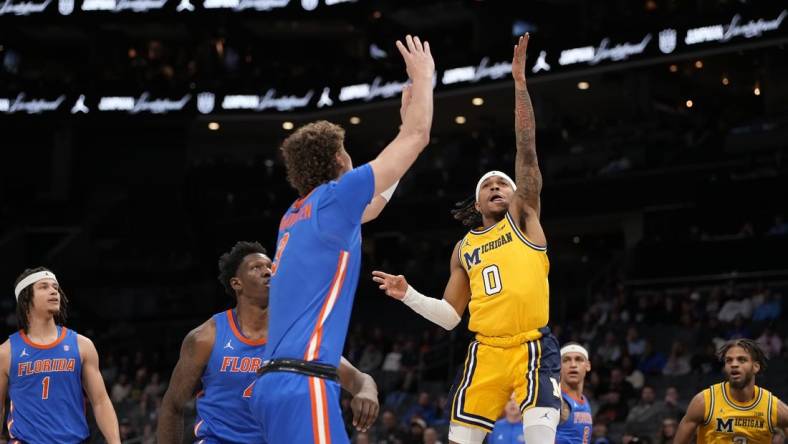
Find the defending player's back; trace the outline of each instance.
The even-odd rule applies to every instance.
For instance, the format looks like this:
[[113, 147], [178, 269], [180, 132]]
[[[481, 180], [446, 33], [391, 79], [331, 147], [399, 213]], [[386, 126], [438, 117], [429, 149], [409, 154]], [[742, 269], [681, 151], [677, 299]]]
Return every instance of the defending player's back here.
[[530, 242], [511, 220], [508, 212], [506, 217], [490, 227], [481, 231], [471, 230], [461, 242], [459, 252], [461, 264], [468, 273], [471, 291], [469, 330], [485, 336], [513, 336], [540, 328], [547, 325], [549, 314], [549, 288], [548, 279], [549, 263], [545, 248]]

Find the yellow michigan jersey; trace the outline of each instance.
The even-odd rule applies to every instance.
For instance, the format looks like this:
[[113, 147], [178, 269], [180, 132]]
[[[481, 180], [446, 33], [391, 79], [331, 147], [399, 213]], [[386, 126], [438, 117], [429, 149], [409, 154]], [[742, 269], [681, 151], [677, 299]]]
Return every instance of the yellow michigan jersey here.
[[486, 337], [512, 337], [539, 329], [547, 325], [549, 316], [549, 290], [548, 279], [549, 263], [545, 247], [534, 244], [520, 231], [508, 212], [505, 218], [492, 226], [480, 231], [471, 230], [460, 243], [459, 260], [469, 275], [471, 294], [469, 306], [470, 315], [469, 330]]
[[710, 387], [703, 392], [705, 408], [704, 413], [704, 423], [698, 428], [697, 437], [697, 444], [733, 443], [738, 444], [767, 444], [772, 442], [772, 435], [776, 432], [778, 399], [765, 389], [755, 386], [755, 396], [753, 401], [743, 404], [739, 403], [731, 397], [727, 381]]

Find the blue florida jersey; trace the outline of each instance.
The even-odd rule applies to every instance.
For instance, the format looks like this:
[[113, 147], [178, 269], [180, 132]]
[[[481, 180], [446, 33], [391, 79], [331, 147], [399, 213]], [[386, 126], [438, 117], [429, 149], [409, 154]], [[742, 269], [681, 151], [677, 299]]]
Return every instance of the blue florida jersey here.
[[194, 431], [196, 441], [201, 444], [228, 443], [246, 444], [251, 443], [264, 443], [262, 433], [250, 411], [249, 400], [256, 377], [256, 372], [261, 366], [266, 340], [254, 341], [242, 336], [235, 320], [235, 314], [232, 309], [212, 316], [216, 326], [216, 334], [213, 348], [209, 360], [202, 377], [202, 391], [198, 396], [196, 404], [197, 416]]
[[295, 358], [338, 366], [346, 335], [361, 263], [361, 218], [364, 210], [374, 195], [374, 174], [370, 165], [365, 164], [342, 175], [338, 180], [320, 185], [306, 196], [298, 200], [287, 210], [280, 223], [276, 253], [273, 264], [269, 308], [269, 342], [265, 358]]
[[82, 364], [79, 350], [77, 333], [64, 327], [59, 327], [58, 339], [49, 344], [35, 344], [21, 331], [10, 336], [9, 396], [11, 401], [7, 423], [11, 439], [9, 443], [20, 442], [34, 444], [71, 444], [81, 443], [90, 436], [85, 414], [85, 400], [82, 383]]
[[568, 393], [562, 390], [562, 396], [570, 411], [569, 416], [565, 422], [560, 424], [557, 429], [556, 440], [556, 444], [587, 444], [591, 442], [592, 425], [592, 415], [590, 406], [587, 400], [584, 396], [579, 401]]

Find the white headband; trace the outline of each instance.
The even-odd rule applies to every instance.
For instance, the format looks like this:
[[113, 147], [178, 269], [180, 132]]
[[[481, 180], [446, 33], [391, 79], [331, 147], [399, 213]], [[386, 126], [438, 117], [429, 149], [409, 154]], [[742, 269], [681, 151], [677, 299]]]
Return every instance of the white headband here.
[[48, 271], [41, 271], [32, 274], [26, 277], [20, 281], [15, 288], [15, 294], [17, 301], [21, 292], [28, 286], [37, 282], [44, 279], [53, 279], [57, 282], [56, 276], [52, 272]]
[[513, 189], [513, 191], [517, 189], [515, 182], [505, 173], [497, 170], [493, 170], [484, 174], [479, 180], [476, 187], [475, 194], [476, 201], [480, 200], [479, 199], [479, 194], [481, 187], [482, 183], [487, 179], [491, 177], [496, 176], [500, 177], [509, 182]]
[[560, 354], [563, 358], [563, 356], [568, 353], [577, 353], [583, 356], [587, 360], [589, 360], [588, 352], [585, 348], [580, 345], [576, 344], [569, 344], [560, 349]]

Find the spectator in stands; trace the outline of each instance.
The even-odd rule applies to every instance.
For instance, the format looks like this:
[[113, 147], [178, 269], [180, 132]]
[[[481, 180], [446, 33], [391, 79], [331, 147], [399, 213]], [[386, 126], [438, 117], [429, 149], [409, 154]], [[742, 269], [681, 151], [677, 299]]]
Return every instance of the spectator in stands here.
[[782, 295], [779, 293], [769, 293], [762, 304], [755, 308], [753, 316], [753, 321], [759, 322], [766, 321], [772, 321], [777, 319], [781, 316], [782, 300]]
[[597, 414], [597, 418], [606, 423], [622, 421], [626, 418], [629, 410], [628, 401], [635, 393], [630, 383], [625, 380], [622, 370], [618, 368], [614, 368], [610, 373], [610, 378], [608, 383], [600, 387], [597, 391], [597, 399], [601, 405]]
[[607, 436], [607, 425], [604, 423], [595, 420], [593, 428], [591, 444], [611, 444], [610, 440]]
[[359, 370], [365, 373], [372, 373], [380, 367], [383, 357], [381, 352], [375, 344], [370, 343], [365, 348], [358, 365]]
[[665, 418], [662, 422], [661, 428], [659, 432], [655, 441], [655, 444], [672, 444], [677, 428], [677, 420], [673, 418]]
[[656, 435], [661, 424], [662, 419], [666, 417], [667, 413], [664, 404], [656, 401], [656, 396], [654, 388], [646, 384], [641, 391], [641, 400], [630, 410], [626, 420], [626, 432], [634, 436], [644, 437]]
[[417, 403], [406, 412], [404, 416], [405, 421], [409, 422], [415, 417], [421, 418], [427, 424], [431, 424], [436, 417], [436, 407], [432, 404], [430, 394], [426, 392], [420, 392], [418, 398]]
[[624, 373], [626, 381], [629, 382], [634, 389], [638, 390], [642, 388], [644, 384], [645, 380], [643, 373], [641, 371], [634, 367], [634, 363], [631, 357], [627, 356], [624, 356], [621, 361], [621, 368]]
[[111, 393], [111, 398], [113, 403], [117, 404], [123, 402], [128, 396], [131, 390], [131, 386], [128, 381], [125, 373], [121, 373], [112, 388]]
[[424, 431], [426, 430], [427, 426], [426, 422], [421, 418], [417, 417], [413, 417], [410, 421], [410, 426], [408, 434], [403, 441], [403, 444], [423, 444]]
[[496, 422], [493, 430], [488, 438], [489, 442], [497, 444], [513, 444], [523, 442], [523, 434], [522, 417], [516, 401], [510, 400], [506, 405], [504, 411], [504, 417]]
[[399, 423], [395, 414], [392, 410], [386, 409], [381, 416], [381, 426], [378, 434], [377, 435], [382, 443], [392, 444], [401, 442], [405, 435], [404, 431], [400, 428]]
[[424, 432], [423, 440], [423, 444], [443, 444], [438, 438], [438, 432], [434, 428], [428, 427]]
[[733, 322], [737, 317], [741, 317], [744, 319], [750, 319], [752, 315], [752, 304], [750, 299], [740, 294], [739, 294], [725, 302], [721, 308], [717, 316], [718, 319], [723, 322]]
[[632, 358], [637, 359], [644, 353], [646, 343], [644, 339], [640, 337], [638, 330], [635, 326], [630, 326], [627, 331], [626, 342], [627, 340], [627, 352]]
[[674, 342], [672, 346], [670, 355], [665, 366], [663, 368], [663, 374], [667, 376], [680, 376], [689, 374], [691, 370], [690, 363], [690, 359], [686, 352], [684, 345], [680, 342]]
[[402, 365], [401, 364], [402, 356], [401, 349], [401, 345], [399, 342], [395, 342], [392, 347], [392, 349], [385, 357], [381, 369], [385, 372], [398, 373], [401, 369]]
[[669, 386], [666, 390], [664, 401], [666, 412], [666, 416], [670, 418], [674, 418], [677, 420], [683, 417], [686, 411], [687, 404], [681, 401], [680, 400], [679, 392], [677, 388], [673, 386]]
[[638, 365], [638, 369], [648, 376], [649, 375], [661, 374], [666, 362], [666, 358], [664, 354], [658, 351], [655, 351], [651, 342], [647, 340], [642, 359]]
[[617, 337], [612, 331], [608, 331], [602, 344], [597, 348], [596, 352], [601, 361], [602, 362], [607, 364], [617, 362], [621, 356], [621, 348], [618, 343]]
[[766, 328], [757, 341], [763, 348], [768, 358], [773, 358], [779, 356], [782, 350], [782, 340], [770, 326]]

